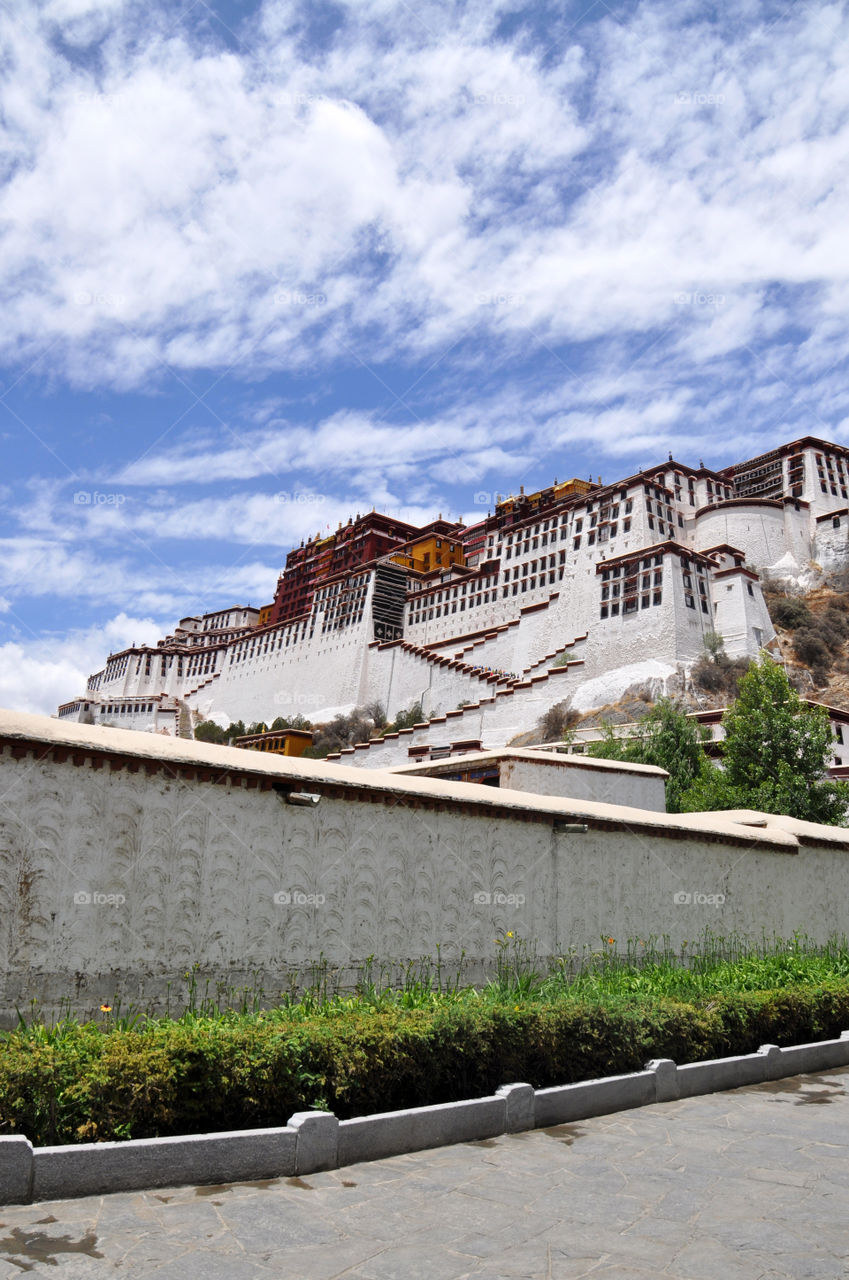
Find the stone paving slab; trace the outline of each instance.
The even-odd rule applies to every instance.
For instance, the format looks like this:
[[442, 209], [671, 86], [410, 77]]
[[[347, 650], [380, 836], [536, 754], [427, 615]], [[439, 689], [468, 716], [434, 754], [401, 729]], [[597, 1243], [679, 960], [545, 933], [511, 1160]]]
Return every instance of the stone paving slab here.
[[579, 1280], [658, 1280], [847, 1280], [849, 1276], [849, 1068], [627, 1111], [582, 1121], [297, 1177], [218, 1186], [185, 1187], [0, 1208], [0, 1280], [26, 1275], [55, 1280], [264, 1280]]

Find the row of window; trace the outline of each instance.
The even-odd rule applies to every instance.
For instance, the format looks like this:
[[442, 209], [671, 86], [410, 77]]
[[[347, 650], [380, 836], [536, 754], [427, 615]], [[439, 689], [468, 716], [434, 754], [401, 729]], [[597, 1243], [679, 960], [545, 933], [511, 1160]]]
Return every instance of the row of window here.
[[146, 713], [153, 713], [155, 706], [154, 702], [149, 702], [140, 704], [110, 704], [101, 706], [99, 710], [99, 715]]
[[[635, 614], [638, 609], [638, 596], [631, 596], [621, 601], [612, 601], [608, 603], [602, 603], [600, 607], [600, 618], [604, 619], [620, 615], [620, 604], [622, 615]], [[650, 594], [644, 594], [639, 597], [639, 609], [645, 609], [651, 606], [659, 606], [662, 602], [662, 590], [655, 590]]]

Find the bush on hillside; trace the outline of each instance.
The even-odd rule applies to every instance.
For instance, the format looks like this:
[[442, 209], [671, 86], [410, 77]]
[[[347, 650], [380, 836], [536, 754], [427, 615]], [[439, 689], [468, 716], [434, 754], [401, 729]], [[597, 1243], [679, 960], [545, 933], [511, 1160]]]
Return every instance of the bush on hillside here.
[[541, 742], [553, 742], [563, 740], [568, 731], [578, 723], [580, 716], [578, 712], [569, 708], [564, 700], [547, 709], [536, 725]]
[[793, 630], [799, 627], [807, 626], [813, 621], [813, 616], [806, 602], [802, 598], [767, 595], [765, 597], [770, 617], [774, 625]]

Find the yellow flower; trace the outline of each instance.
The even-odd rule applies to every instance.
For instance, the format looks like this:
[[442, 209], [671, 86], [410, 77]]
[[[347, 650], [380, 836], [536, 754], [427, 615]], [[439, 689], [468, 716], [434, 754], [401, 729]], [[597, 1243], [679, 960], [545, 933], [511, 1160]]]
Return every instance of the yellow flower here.
[[508, 938], [512, 938], [514, 935], [512, 931], [508, 931], [506, 935]]
[[520, 1007], [519, 1005], [515, 1005], [514, 1007], [514, 1011], [519, 1011]]
[[100, 1007], [102, 1012], [111, 1012], [112, 1006], [103, 1003]]

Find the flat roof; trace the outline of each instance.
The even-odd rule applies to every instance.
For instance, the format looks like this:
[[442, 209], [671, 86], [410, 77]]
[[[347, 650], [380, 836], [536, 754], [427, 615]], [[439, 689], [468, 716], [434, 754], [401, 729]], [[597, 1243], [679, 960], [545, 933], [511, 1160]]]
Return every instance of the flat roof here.
[[632, 773], [667, 778], [669, 773], [658, 766], [589, 757], [582, 755], [568, 755], [554, 749], [512, 748], [500, 748], [429, 760], [425, 760], [390, 768], [389, 772], [410, 775], [436, 774], [468, 767], [480, 767], [487, 764], [515, 759], [554, 767], [596, 770], [600, 772]]

